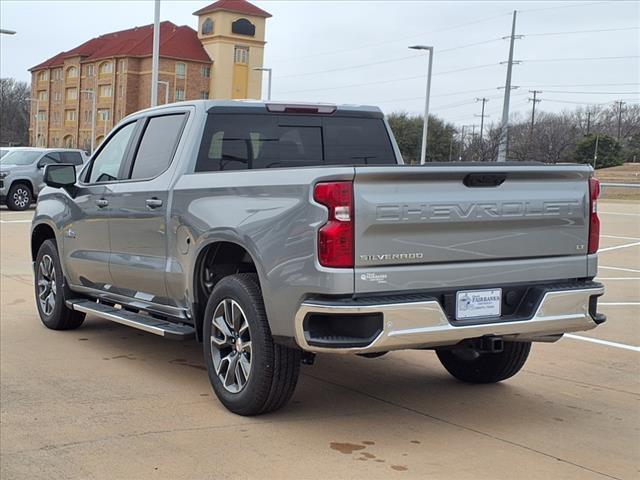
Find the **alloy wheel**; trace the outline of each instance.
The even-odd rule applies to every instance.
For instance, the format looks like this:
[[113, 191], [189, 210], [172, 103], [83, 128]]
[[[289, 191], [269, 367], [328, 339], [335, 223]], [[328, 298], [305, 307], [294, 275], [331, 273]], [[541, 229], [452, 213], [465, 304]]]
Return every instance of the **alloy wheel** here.
[[30, 195], [27, 189], [23, 187], [18, 187], [13, 194], [13, 198], [14, 204], [20, 208], [26, 208], [29, 202]]
[[51, 315], [56, 305], [56, 276], [54, 263], [50, 255], [44, 255], [42, 258], [38, 267], [38, 277], [37, 281], [38, 287], [38, 298], [41, 309], [44, 314], [48, 316]]
[[226, 298], [222, 300], [215, 309], [211, 323], [211, 336], [210, 341], [213, 364], [216, 375], [226, 390], [232, 393], [239, 393], [246, 385], [251, 372], [252, 356], [251, 336], [248, 321], [241, 307], [235, 300]]

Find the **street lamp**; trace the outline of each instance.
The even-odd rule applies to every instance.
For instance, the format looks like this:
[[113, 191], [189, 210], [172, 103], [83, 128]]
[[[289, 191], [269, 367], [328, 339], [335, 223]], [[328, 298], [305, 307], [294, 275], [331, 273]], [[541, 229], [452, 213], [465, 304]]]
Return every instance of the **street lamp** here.
[[252, 70], [259, 71], [266, 71], [268, 74], [268, 89], [267, 100], [271, 101], [271, 97], [272, 77], [272, 70], [271, 68], [257, 67]]
[[35, 129], [34, 134], [35, 146], [38, 147], [39, 123], [39, 117], [38, 119], [39, 111], [39, 99], [37, 98], [29, 97], [28, 100], [32, 102], [35, 101], [36, 103], [36, 112], [34, 116], [35, 120]]
[[96, 95], [94, 90], [90, 89], [80, 90], [81, 93], [85, 93], [92, 96], [92, 115], [91, 138], [91, 154], [93, 154], [95, 147], [95, 141], [96, 119]]
[[165, 105], [169, 103], [169, 83], [168, 81], [164, 81], [158, 80], [157, 83], [165, 86]]
[[13, 35], [17, 34], [16, 33], [16, 31], [4, 29], [0, 29], [0, 34]]
[[432, 46], [416, 45], [408, 47], [411, 49], [420, 50], [427, 50], [429, 53], [428, 72], [426, 90], [425, 108], [424, 119], [423, 134], [421, 150], [421, 164], [425, 164], [426, 160], [427, 146], [428, 118], [429, 112], [429, 103], [432, 71], [433, 51], [434, 50]]

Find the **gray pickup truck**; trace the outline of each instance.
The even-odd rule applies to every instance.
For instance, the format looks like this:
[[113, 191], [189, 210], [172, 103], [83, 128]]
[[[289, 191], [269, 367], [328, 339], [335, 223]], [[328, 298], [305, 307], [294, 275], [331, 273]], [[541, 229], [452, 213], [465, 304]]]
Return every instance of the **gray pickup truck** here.
[[227, 409], [246, 416], [277, 410], [291, 398], [302, 363], [312, 363], [315, 353], [348, 353], [370, 357], [401, 349], [434, 350], [446, 369], [459, 380], [475, 383], [494, 383], [515, 375], [526, 361], [532, 341], [554, 342], [567, 332], [589, 330], [606, 320], [596, 307], [604, 286], [596, 282], [599, 224], [595, 204], [600, 189], [589, 166], [528, 163], [488, 163], [405, 165], [381, 111], [372, 107], [197, 100], [154, 108], [127, 117], [113, 130], [79, 176], [71, 165], [49, 165], [45, 171], [46, 188], [40, 196], [31, 231], [37, 309], [44, 325], [55, 330], [78, 328], [87, 313], [173, 339], [197, 338], [203, 345], [204, 359], [214, 391]]

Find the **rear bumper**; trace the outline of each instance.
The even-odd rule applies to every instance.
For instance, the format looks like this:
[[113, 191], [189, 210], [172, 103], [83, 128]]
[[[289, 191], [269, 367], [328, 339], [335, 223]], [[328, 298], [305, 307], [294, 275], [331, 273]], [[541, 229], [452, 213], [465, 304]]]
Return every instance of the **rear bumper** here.
[[[454, 325], [437, 300], [426, 297], [422, 300], [403, 301], [401, 297], [393, 297], [394, 301], [384, 301], [379, 303], [356, 301], [305, 301], [300, 307], [295, 317], [296, 341], [303, 350], [315, 352], [356, 353], [369, 353], [403, 349], [436, 347], [456, 344], [463, 340], [488, 335], [502, 336], [505, 340], [526, 341], [547, 341], [557, 339], [563, 333], [588, 330], [605, 321], [605, 316], [596, 313], [596, 298], [604, 293], [604, 286], [590, 281], [585, 287], [544, 291], [530, 318], [514, 321], [481, 320], [474, 324]], [[310, 335], [304, 321], [315, 314], [322, 318], [345, 316], [345, 320], [360, 315], [382, 316], [381, 327], [365, 345], [319, 345]]]

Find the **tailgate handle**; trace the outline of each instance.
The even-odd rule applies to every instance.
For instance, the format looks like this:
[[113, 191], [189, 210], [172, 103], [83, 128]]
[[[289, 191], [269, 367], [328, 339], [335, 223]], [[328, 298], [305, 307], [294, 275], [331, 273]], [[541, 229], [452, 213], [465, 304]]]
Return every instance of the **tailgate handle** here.
[[473, 188], [474, 187], [496, 187], [502, 184], [506, 179], [506, 174], [500, 173], [496, 174], [478, 173], [472, 173], [465, 176], [463, 182], [465, 186]]

